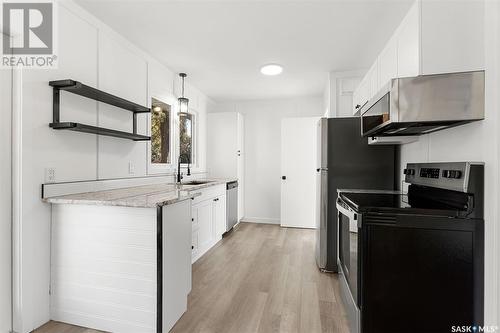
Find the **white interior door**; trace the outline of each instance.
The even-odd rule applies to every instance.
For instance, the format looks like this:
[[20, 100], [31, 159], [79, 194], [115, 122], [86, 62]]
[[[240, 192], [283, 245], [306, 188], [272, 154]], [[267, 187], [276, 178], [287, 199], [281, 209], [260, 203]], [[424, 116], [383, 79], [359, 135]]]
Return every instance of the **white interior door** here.
[[5, 69], [0, 70], [0, 110], [1, 114], [0, 129], [0, 170], [0, 333], [6, 333], [11, 331], [11, 274], [12, 270], [11, 265], [11, 228], [12, 224], [11, 213], [11, 205], [12, 201], [11, 192], [11, 124], [12, 109], [11, 107], [12, 91], [12, 71]]
[[319, 117], [309, 118], [287, 118], [282, 120], [281, 129], [281, 169], [282, 173], [281, 188], [281, 226], [286, 227], [315, 228], [316, 186], [317, 137], [317, 125]]

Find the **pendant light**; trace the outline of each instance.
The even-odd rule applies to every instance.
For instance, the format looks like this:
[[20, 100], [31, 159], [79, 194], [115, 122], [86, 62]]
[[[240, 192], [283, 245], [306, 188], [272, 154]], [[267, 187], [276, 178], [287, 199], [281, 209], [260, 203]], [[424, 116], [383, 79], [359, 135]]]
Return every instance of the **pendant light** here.
[[187, 115], [188, 113], [188, 107], [189, 99], [184, 97], [184, 83], [185, 77], [188, 75], [185, 73], [180, 73], [179, 76], [181, 77], [182, 83], [182, 92], [181, 97], [178, 98], [179, 104], [179, 115], [183, 115], [181, 114]]

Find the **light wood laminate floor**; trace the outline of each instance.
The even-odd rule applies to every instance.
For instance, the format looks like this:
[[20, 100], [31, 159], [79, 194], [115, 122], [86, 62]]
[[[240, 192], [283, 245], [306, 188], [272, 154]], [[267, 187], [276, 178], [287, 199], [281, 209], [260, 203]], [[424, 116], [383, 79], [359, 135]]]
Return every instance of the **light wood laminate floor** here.
[[[339, 283], [337, 275], [320, 273], [316, 266], [314, 257], [315, 235], [313, 230], [283, 228], [273, 225], [241, 223], [238, 227], [201, 258], [193, 266], [193, 287], [188, 300], [188, 310], [172, 329], [172, 333], [223, 333], [270, 332], [303, 333], [330, 332], [349, 333], [344, 311], [339, 295]], [[95, 333], [98, 331], [52, 322], [34, 332], [39, 333]]]

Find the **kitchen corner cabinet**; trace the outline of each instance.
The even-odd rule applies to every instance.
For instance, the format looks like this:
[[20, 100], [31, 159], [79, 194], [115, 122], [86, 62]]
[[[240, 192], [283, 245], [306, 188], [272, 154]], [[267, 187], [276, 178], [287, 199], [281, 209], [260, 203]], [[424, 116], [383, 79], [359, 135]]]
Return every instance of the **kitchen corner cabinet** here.
[[358, 113], [359, 109], [393, 78], [409, 77], [422, 75], [469, 71], [484, 70], [484, 1], [469, 1], [457, 2], [452, 8], [445, 2], [426, 0], [416, 0], [370, 68], [353, 94], [353, 114]]
[[222, 235], [225, 231], [226, 225], [226, 185], [219, 185], [196, 191], [200, 193], [199, 197], [194, 198], [192, 206], [192, 263], [196, 262], [200, 257], [222, 239]]

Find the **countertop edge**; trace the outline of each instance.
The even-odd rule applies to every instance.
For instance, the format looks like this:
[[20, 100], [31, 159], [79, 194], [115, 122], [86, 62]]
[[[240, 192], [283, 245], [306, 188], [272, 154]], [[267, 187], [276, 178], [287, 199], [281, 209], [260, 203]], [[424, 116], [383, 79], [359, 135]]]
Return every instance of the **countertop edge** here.
[[[146, 193], [135, 196], [126, 197], [118, 199], [107, 200], [99, 199], [91, 199], [73, 198], [69, 195], [47, 198], [43, 198], [41, 202], [52, 204], [80, 205], [97, 206], [123, 207], [138, 208], [156, 208], [170, 205], [200, 196], [201, 194], [199, 191], [210, 187], [223, 185], [238, 180], [231, 178], [226, 179], [215, 179], [209, 183], [196, 185], [182, 184], [189, 187], [185, 188], [180, 187], [172, 191]], [[133, 197], [139, 198], [143, 196], [159, 194], [164, 192], [165, 194], [172, 193], [172, 198], [169, 198], [155, 202], [145, 203], [139, 199], [134, 202]], [[173, 193], [177, 190], [177, 196]], [[123, 190], [123, 188], [120, 188], [116, 191]], [[167, 184], [171, 186], [176, 184]], [[101, 191], [96, 191], [97, 193]]]

